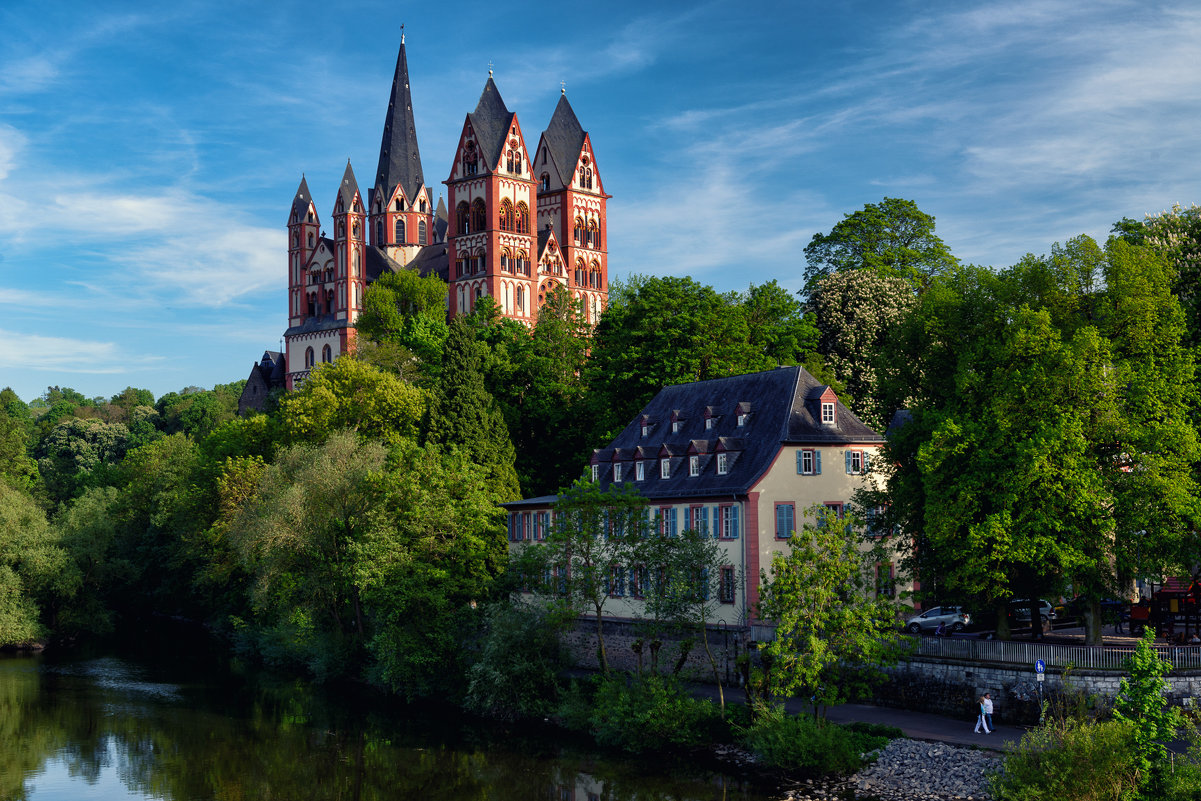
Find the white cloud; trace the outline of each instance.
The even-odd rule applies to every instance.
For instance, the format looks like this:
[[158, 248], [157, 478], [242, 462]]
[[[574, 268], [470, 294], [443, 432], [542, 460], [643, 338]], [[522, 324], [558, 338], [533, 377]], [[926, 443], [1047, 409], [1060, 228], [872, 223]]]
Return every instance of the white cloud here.
[[89, 374], [109, 374], [122, 373], [160, 361], [161, 357], [132, 357], [123, 353], [115, 343], [38, 335], [0, 329], [0, 338], [5, 344], [0, 350], [0, 367], [6, 368]]

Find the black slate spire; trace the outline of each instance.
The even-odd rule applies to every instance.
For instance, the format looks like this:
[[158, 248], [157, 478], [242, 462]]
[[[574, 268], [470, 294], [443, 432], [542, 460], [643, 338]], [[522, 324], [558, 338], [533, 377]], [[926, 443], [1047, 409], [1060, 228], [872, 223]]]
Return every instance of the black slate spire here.
[[424, 181], [414, 122], [404, 39], [402, 35], [383, 133], [379, 160], [374, 188], [379, 189], [385, 203], [389, 200], [397, 185], [401, 186], [408, 200], [412, 201], [424, 185]]
[[339, 190], [339, 197], [342, 201], [343, 205], [343, 212], [352, 212], [354, 195], [357, 193], [361, 194], [356, 181], [349, 158]]
[[302, 180], [293, 201], [292, 210], [297, 222], [303, 221], [312, 201], [306, 178], [302, 175]]
[[495, 169], [503, 152], [513, 115], [507, 108], [502, 99], [490, 72], [489, 77], [475, 110], [469, 114], [469, 119], [487, 163], [488, 169]]
[[550, 121], [544, 133], [544, 137], [554, 163], [559, 172], [561, 180], [567, 185], [571, 182], [574, 169], [585, 140], [585, 134], [564, 92], [560, 98]]

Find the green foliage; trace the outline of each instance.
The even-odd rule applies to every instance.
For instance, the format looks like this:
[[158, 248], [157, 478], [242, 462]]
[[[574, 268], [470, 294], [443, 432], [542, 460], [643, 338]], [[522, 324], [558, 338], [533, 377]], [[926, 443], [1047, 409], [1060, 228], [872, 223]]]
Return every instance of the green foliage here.
[[186, 433], [198, 439], [206, 436], [220, 424], [234, 418], [237, 414], [237, 405], [246, 380], [242, 380], [228, 384], [216, 385], [211, 391], [196, 387], [188, 387], [178, 393], [172, 392], [160, 397], [155, 405], [160, 417], [160, 427], [167, 433]]
[[808, 512], [814, 522], [807, 521], [789, 540], [789, 553], [774, 555], [770, 574], [762, 573], [758, 617], [776, 624], [776, 637], [760, 649], [770, 668], [767, 675], [770, 689], [776, 696], [813, 698], [815, 707], [843, 702], [855, 688], [833, 678], [838, 670], [859, 665], [866, 676], [876, 668], [896, 661], [902, 651], [896, 628], [897, 609], [891, 599], [875, 596], [873, 554], [862, 549], [860, 537], [853, 531], [851, 518], [839, 519], [820, 506]]
[[658, 751], [673, 747], [702, 745], [713, 740], [713, 734], [723, 729], [720, 712], [712, 702], [692, 697], [674, 678], [654, 675], [634, 678], [614, 672], [601, 678], [593, 698], [590, 722], [593, 735], [599, 744], [632, 752]]
[[915, 289], [925, 288], [932, 279], [953, 269], [958, 262], [943, 241], [934, 233], [935, 218], [922, 212], [913, 201], [886, 197], [878, 204], [866, 204], [862, 210], [847, 214], [828, 234], [816, 233], [804, 250], [808, 265], [805, 272], [806, 286], [802, 293], [809, 295], [821, 279], [838, 272], [865, 270], [887, 277], [897, 277], [905, 280]]
[[68, 418], [57, 424], [45, 436], [38, 448], [38, 466], [47, 490], [54, 501], [64, 501], [76, 496], [88, 485], [93, 473], [103, 466], [117, 464], [124, 455], [129, 443], [129, 429], [122, 423], [109, 424], [96, 419]]
[[112, 631], [115, 617], [110, 603], [113, 590], [138, 570], [126, 557], [119, 556], [116, 551], [119, 533], [119, 523], [116, 506], [119, 493], [113, 486], [89, 489], [67, 506], [53, 523], [61, 538], [61, 545], [67, 552], [79, 576], [79, 587], [60, 610], [56, 624], [56, 633], [67, 635], [87, 634], [102, 635]]
[[0, 645], [26, 644], [40, 639], [47, 632], [46, 623], [52, 623], [51, 608], [73, 591], [79, 580], [65, 550], [61, 547], [57, 533], [49, 526], [44, 513], [28, 495], [0, 479]]
[[37, 463], [28, 455], [33, 429], [33, 422], [29, 409], [9, 387], [0, 392], [0, 479], [29, 488], [33, 486], [38, 478]]
[[753, 723], [741, 732], [740, 743], [755, 755], [763, 765], [811, 775], [851, 775], [867, 764], [862, 755], [884, 747], [890, 739], [904, 736], [900, 731], [889, 727], [841, 726], [807, 714], [787, 715], [781, 705], [764, 710], [756, 716]]
[[288, 444], [322, 441], [336, 431], [350, 429], [365, 438], [395, 444], [404, 439], [416, 439], [427, 400], [424, 391], [390, 374], [356, 359], [340, 358], [333, 363], [320, 366], [312, 371], [299, 389], [281, 398], [279, 415], [282, 438]]
[[1132, 755], [1140, 783], [1148, 797], [1158, 797], [1163, 794], [1168, 766], [1167, 741], [1175, 737], [1177, 728], [1183, 724], [1183, 717], [1179, 710], [1168, 706], [1165, 694], [1168, 684], [1164, 676], [1171, 671], [1171, 664], [1160, 659], [1153, 649], [1155, 634], [1149, 627], [1127, 660], [1126, 667], [1130, 676], [1122, 679], [1114, 710], [1114, 718], [1128, 724], [1133, 734]]
[[1024, 734], [1018, 748], [1006, 757], [1003, 770], [990, 778], [990, 795], [997, 801], [1128, 801], [1137, 797], [1140, 785], [1135, 756], [1135, 734], [1131, 726], [1120, 721], [1093, 722], [1069, 719], [1052, 721]]
[[435, 275], [421, 277], [416, 271], [405, 270], [395, 273], [385, 272], [368, 288], [363, 301], [363, 310], [356, 323], [359, 334], [366, 339], [379, 343], [389, 343], [402, 347], [413, 354], [421, 364], [431, 368], [438, 364], [448, 330], [446, 321], [445, 304], [447, 285]]
[[482, 348], [475, 342], [465, 320], [457, 317], [451, 325], [444, 350], [440, 376], [434, 388], [424, 427], [424, 442], [460, 449], [464, 455], [487, 471], [492, 489], [501, 501], [517, 500], [521, 495], [515, 468], [515, 452], [503, 417], [494, 399], [484, 385]]
[[503, 719], [532, 718], [547, 716], [557, 708], [560, 683], [559, 673], [566, 663], [559, 638], [559, 621], [543, 607], [498, 601], [490, 606], [484, 614], [485, 626], [475, 658], [468, 671], [468, 688], [465, 700], [465, 707], [475, 712]]

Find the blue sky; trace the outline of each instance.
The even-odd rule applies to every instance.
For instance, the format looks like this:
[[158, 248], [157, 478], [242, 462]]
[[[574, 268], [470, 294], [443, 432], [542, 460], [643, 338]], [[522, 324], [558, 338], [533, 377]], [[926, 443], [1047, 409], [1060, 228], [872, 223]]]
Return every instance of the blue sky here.
[[0, 380], [29, 401], [53, 384], [107, 397], [130, 385], [163, 392], [242, 379], [265, 348], [276, 349], [285, 326], [285, 220], [303, 171], [326, 221], [348, 157], [365, 191], [373, 175], [402, 21], [405, 26], [417, 128], [427, 182], [441, 193], [464, 116], [474, 108], [492, 62], [499, 89], [534, 144], [557, 103], [561, 80], [594, 145], [609, 201], [610, 274], [688, 275], [726, 291], [772, 280], [800, 287], [805, 244], [848, 213], [887, 196], [909, 198], [937, 219], [937, 231], [962, 260], [1000, 268], [1082, 232], [1103, 239], [1114, 221], [1201, 200], [1201, 7], [1188, 2], [953, 2], [563, 3], [263, 2], [99, 3], [7, 0], [0, 10]]

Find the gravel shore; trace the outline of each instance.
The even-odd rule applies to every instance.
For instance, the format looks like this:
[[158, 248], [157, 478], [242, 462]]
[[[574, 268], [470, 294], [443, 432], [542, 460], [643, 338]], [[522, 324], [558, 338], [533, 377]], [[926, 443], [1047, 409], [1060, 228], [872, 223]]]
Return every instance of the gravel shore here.
[[907, 739], [891, 740], [879, 754], [875, 763], [849, 779], [835, 783], [816, 781], [810, 782], [787, 792], [784, 797], [788, 801], [829, 801], [845, 799], [891, 801], [987, 801], [986, 775], [1000, 766], [1000, 755], [994, 752]]

